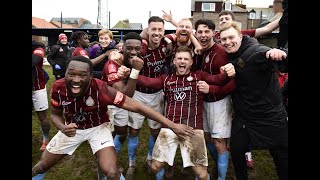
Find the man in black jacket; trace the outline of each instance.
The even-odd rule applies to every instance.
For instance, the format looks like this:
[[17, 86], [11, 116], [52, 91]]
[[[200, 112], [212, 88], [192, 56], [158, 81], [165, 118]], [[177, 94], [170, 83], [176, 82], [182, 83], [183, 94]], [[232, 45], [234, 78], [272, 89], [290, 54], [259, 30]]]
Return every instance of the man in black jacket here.
[[282, 2], [283, 14], [279, 22], [279, 31], [277, 39], [277, 44], [278, 48], [284, 48], [286, 45], [288, 41], [288, 0], [283, 0]]
[[235, 78], [236, 88], [232, 95], [232, 100], [234, 104], [235, 112], [235, 116], [232, 122], [231, 139], [231, 155], [237, 179], [240, 180], [248, 179], [245, 156], [244, 154], [250, 142], [252, 149], [269, 149], [274, 161], [279, 179], [284, 180], [288, 180], [288, 128], [287, 115], [281, 98], [280, 87], [277, 76], [277, 62], [287, 56], [287, 53], [278, 49], [272, 49], [259, 43], [256, 39], [241, 34], [240, 28], [234, 23], [222, 27], [220, 31], [221, 42], [228, 54], [229, 61], [234, 65], [236, 72]]
[[66, 66], [67, 58], [67, 54], [69, 50], [68, 40], [66, 35], [63, 33], [61, 33], [58, 38], [58, 41], [56, 45], [52, 46], [51, 50], [48, 55], [47, 58], [48, 62], [49, 62], [53, 69], [53, 75], [55, 75], [56, 80], [60, 79], [64, 77], [65, 77]]

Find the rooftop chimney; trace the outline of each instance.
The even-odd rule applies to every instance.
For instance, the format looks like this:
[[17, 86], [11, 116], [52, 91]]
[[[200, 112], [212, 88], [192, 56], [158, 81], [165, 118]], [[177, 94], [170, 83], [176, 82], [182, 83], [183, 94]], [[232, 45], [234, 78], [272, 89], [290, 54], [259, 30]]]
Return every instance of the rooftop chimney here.
[[244, 9], [246, 9], [246, 5], [244, 4], [242, 4], [242, 0], [236, 0], [236, 4], [235, 5]]

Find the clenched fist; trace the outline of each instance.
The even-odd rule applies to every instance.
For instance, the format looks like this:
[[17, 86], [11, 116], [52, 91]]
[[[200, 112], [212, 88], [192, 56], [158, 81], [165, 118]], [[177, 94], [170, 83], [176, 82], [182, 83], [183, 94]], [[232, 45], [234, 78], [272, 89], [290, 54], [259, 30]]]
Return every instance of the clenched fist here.
[[71, 137], [75, 136], [76, 132], [76, 128], [79, 127], [75, 124], [77, 123], [71, 123], [69, 124], [64, 126], [61, 130], [61, 132], [65, 134], [66, 136]]
[[140, 71], [143, 67], [144, 63], [144, 61], [140, 58], [136, 56], [133, 56], [133, 57], [129, 59], [130, 63], [132, 67], [133, 68]]
[[234, 77], [236, 73], [234, 67], [231, 63], [229, 63], [225, 65], [220, 67], [220, 71], [224, 71], [229, 77]]
[[128, 67], [122, 65], [122, 66], [119, 67], [117, 73], [118, 78], [121, 79], [125, 79], [129, 76], [130, 72], [130, 68], [126, 68]]

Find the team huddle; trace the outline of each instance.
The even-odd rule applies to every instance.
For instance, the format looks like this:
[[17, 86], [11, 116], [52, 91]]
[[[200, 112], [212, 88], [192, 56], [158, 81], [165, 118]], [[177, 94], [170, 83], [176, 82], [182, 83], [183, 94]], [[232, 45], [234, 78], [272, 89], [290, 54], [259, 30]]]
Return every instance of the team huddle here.
[[[234, 21], [233, 12], [223, 10], [219, 15], [219, 31], [217, 31], [214, 22], [209, 19], [200, 19], [193, 24], [187, 17], [176, 22], [170, 13], [164, 12], [163, 18], [156, 16], [149, 17], [148, 27], [139, 34], [132, 32], [126, 33], [120, 43], [115, 43], [112, 32], [106, 28], [98, 32], [99, 43], [90, 47], [88, 33], [81, 31], [72, 32], [68, 43], [66, 34], [60, 34], [57, 44], [53, 46], [47, 57], [56, 79], [52, 86], [50, 94], [50, 118], [53, 124], [59, 131], [50, 141], [48, 135], [51, 124], [43, 114], [49, 108], [41, 62], [44, 57], [44, 49], [40, 43], [33, 42], [32, 52], [33, 64], [33, 106], [38, 115], [43, 135], [42, 154], [40, 161], [32, 168], [32, 179], [43, 179], [47, 171], [67, 155], [71, 155], [86, 140], [90, 145], [93, 153], [97, 158], [99, 179], [134, 179], [136, 168], [136, 153], [139, 145], [138, 136], [144, 120], [147, 120], [150, 133], [148, 142], [147, 163], [149, 173], [154, 174], [156, 179], [174, 178], [174, 159], [179, 146], [184, 168], [191, 167], [197, 179], [205, 180], [210, 179], [207, 168], [213, 163], [208, 161], [208, 151], [216, 163], [218, 180], [226, 179], [230, 151], [236, 179], [248, 179], [246, 159], [245, 155], [249, 147], [253, 149], [269, 149], [274, 161], [279, 179], [284, 180], [288, 179], [288, 117], [277, 75], [279, 67], [287, 62], [287, 51], [268, 47], [261, 44], [254, 38], [270, 32], [278, 27], [279, 20], [275, 23], [259, 29], [243, 32]], [[125, 176], [119, 171], [117, 159], [125, 140], [128, 144], [128, 169]], [[177, 27], [175, 34], [165, 34], [164, 24], [166, 20]]]

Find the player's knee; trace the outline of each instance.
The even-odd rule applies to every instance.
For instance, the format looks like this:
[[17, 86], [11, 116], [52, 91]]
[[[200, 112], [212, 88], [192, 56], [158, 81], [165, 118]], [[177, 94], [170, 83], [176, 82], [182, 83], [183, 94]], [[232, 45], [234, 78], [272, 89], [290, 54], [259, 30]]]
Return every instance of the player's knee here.
[[160, 129], [151, 129], [150, 127], [150, 134], [154, 137], [156, 138], [158, 135], [160, 131]]
[[156, 165], [157, 164], [153, 163], [151, 165], [151, 172], [155, 174], [160, 171], [161, 167]]
[[207, 171], [199, 171], [201, 172], [197, 172], [196, 177], [197, 175], [198, 179], [208, 179], [208, 175]]
[[103, 173], [104, 174], [108, 177], [112, 179], [115, 178], [120, 177], [120, 174], [117, 168], [116, 167], [112, 167], [112, 168], [105, 169], [101, 169], [101, 170]]
[[140, 129], [138, 129], [130, 128], [129, 135], [132, 137], [138, 136], [140, 131]]
[[46, 118], [47, 114], [46, 116], [46, 110], [42, 111], [37, 111], [38, 119], [39, 117], [40, 121], [44, 121], [48, 118]]
[[49, 168], [44, 165], [44, 164], [40, 162], [38, 163], [33, 167], [32, 172], [32, 176], [36, 176], [34, 175], [45, 173], [47, 171], [48, 171]]
[[222, 138], [215, 138], [214, 140], [214, 144], [217, 149], [217, 150], [221, 150], [226, 149], [226, 139]]
[[115, 129], [116, 134], [121, 135], [122, 135], [126, 136], [127, 134], [127, 126], [120, 127], [115, 125], [114, 127]]

